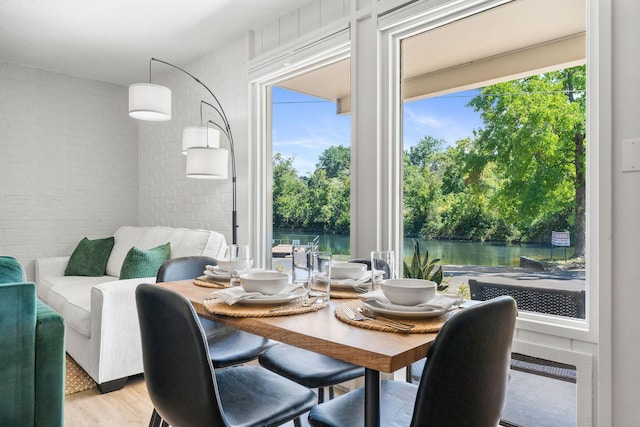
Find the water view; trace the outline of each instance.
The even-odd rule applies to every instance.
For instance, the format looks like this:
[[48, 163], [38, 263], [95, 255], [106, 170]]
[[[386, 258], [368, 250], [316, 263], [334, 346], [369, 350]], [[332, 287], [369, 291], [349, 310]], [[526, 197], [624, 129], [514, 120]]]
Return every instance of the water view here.
[[[514, 266], [519, 266], [519, 256], [525, 256], [536, 259], [546, 259], [551, 257], [552, 250], [550, 245], [523, 244], [509, 244], [493, 242], [481, 242], [419, 239], [422, 250], [429, 250], [429, 258], [442, 258], [441, 264], [456, 265]], [[349, 251], [349, 235], [334, 235], [311, 233], [296, 233], [274, 232], [274, 243], [289, 243], [296, 240], [303, 244], [311, 241], [319, 235], [319, 246], [320, 250], [330, 251], [334, 254], [343, 255], [348, 259]], [[413, 241], [410, 237], [404, 241], [404, 257], [410, 257], [413, 252]], [[564, 259], [565, 255], [564, 248], [554, 247], [553, 252], [553, 259]], [[572, 257], [573, 248], [566, 248], [566, 258]]]

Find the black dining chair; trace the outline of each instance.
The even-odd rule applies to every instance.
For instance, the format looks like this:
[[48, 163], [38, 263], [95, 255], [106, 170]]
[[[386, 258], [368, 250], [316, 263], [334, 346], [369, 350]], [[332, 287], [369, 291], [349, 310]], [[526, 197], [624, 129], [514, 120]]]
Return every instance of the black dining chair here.
[[[464, 309], [445, 323], [429, 350], [420, 382], [418, 386], [401, 381], [382, 381], [380, 400], [380, 425], [423, 427], [457, 427], [461, 426], [494, 427], [498, 425], [501, 412], [505, 403], [511, 348], [517, 310], [515, 300], [507, 295]], [[338, 427], [362, 426], [364, 422], [364, 388], [359, 388], [311, 409], [308, 420], [311, 426]]]
[[[227, 327], [209, 319], [199, 318], [208, 340], [210, 353], [213, 357], [212, 362], [216, 369], [244, 363], [257, 359], [260, 354], [275, 343], [269, 340], [259, 336]], [[203, 275], [207, 265], [216, 265], [215, 259], [204, 256], [190, 256], [171, 259], [165, 262], [160, 268], [156, 278], [156, 282], [163, 282], [194, 279]]]
[[[324, 389], [328, 387], [329, 391], [329, 399], [334, 399], [334, 386], [338, 384], [364, 376], [364, 368], [341, 360], [285, 344], [279, 344], [263, 352], [259, 358], [260, 365], [283, 376], [309, 388], [318, 388], [318, 401], [321, 403], [325, 401]], [[367, 260], [352, 260], [348, 262], [358, 262], [366, 264], [369, 271], [371, 262]]]
[[174, 291], [152, 284], [141, 284], [136, 289], [136, 302], [140, 327], [144, 373], [148, 394], [155, 408], [149, 427], [169, 424], [173, 426], [277, 426], [293, 420], [296, 426], [300, 425], [299, 417], [316, 404], [316, 395], [309, 389], [258, 366], [237, 366], [215, 371], [211, 361], [215, 354], [210, 354], [206, 339], [197, 315], [187, 299]]
[[325, 400], [324, 388], [329, 387], [329, 399], [334, 399], [334, 386], [338, 384], [364, 376], [364, 368], [341, 360], [285, 344], [278, 344], [264, 351], [258, 359], [261, 366], [306, 387], [318, 389], [318, 400], [321, 404]]

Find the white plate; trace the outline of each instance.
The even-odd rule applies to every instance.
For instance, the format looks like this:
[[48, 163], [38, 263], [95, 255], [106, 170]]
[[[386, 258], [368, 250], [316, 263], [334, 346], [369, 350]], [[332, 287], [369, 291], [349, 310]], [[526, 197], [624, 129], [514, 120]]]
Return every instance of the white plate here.
[[420, 318], [427, 318], [439, 316], [448, 310], [432, 309], [425, 307], [417, 307], [393, 305], [396, 308], [387, 308], [388, 304], [384, 305], [378, 301], [374, 300], [363, 300], [362, 304], [373, 311], [382, 315], [417, 319]]
[[205, 275], [214, 279], [230, 279], [230, 274], [229, 272], [225, 272], [217, 269], [213, 270], [208, 270], [208, 269], [204, 271], [204, 275]]
[[287, 294], [265, 295], [257, 296], [239, 301], [238, 303], [249, 305], [262, 305], [279, 304], [291, 301], [304, 296], [307, 294], [307, 290], [303, 288], [296, 288], [296, 290], [292, 292]]

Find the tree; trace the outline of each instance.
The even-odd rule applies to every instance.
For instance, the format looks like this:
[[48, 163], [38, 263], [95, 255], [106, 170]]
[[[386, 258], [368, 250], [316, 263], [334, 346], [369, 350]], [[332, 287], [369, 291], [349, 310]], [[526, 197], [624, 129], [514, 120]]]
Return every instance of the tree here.
[[428, 168], [434, 170], [438, 168], [437, 161], [441, 156], [439, 156], [446, 145], [446, 141], [443, 139], [438, 139], [427, 135], [420, 140], [416, 145], [409, 148], [407, 155], [407, 163], [410, 165], [422, 168]]
[[563, 226], [552, 222], [569, 209], [573, 209], [575, 256], [584, 256], [585, 234], [585, 127], [586, 117], [585, 106], [586, 72], [585, 65], [519, 79], [483, 88], [468, 104], [481, 113], [485, 128], [476, 131], [469, 163], [470, 176], [478, 176], [486, 165], [493, 163], [502, 180], [501, 185], [492, 198], [492, 204], [498, 209], [502, 217], [518, 225], [522, 229], [546, 220], [550, 227]]
[[446, 143], [443, 139], [435, 139], [431, 136], [424, 136], [416, 145], [409, 148], [404, 157], [403, 197], [404, 201], [404, 235], [416, 235], [437, 236], [440, 228], [440, 219], [438, 213], [438, 206], [441, 201], [441, 192], [442, 180], [440, 174], [440, 165], [443, 159], [442, 151]]
[[286, 158], [279, 153], [275, 153], [273, 157], [273, 220], [274, 228], [281, 229], [335, 233], [349, 233], [350, 222], [350, 149], [340, 146], [332, 146], [325, 150], [322, 154], [314, 172], [308, 177], [299, 177], [293, 166], [294, 157]]
[[316, 168], [324, 170], [327, 178], [343, 178], [348, 175], [350, 175], [351, 159], [350, 154], [350, 149], [341, 145], [337, 146], [331, 146], [324, 151], [319, 158], [319, 162], [316, 164]]
[[273, 158], [273, 222], [275, 228], [286, 229], [302, 229], [305, 227], [309, 212], [308, 193], [307, 185], [297, 176], [297, 172], [293, 167], [293, 157], [289, 158], [284, 158], [280, 153], [276, 153]]

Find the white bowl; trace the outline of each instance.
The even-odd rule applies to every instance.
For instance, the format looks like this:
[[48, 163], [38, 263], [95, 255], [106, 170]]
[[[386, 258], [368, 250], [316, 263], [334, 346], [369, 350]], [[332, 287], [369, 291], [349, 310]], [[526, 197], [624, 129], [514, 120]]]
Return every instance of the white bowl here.
[[273, 295], [277, 294], [286, 288], [289, 282], [289, 278], [287, 274], [274, 271], [255, 271], [240, 275], [240, 282], [243, 289], [248, 292], [258, 292], [267, 295]]
[[226, 259], [216, 259], [218, 269], [224, 272], [229, 272], [231, 268], [231, 265], [230, 260]]
[[388, 279], [382, 281], [382, 290], [384, 295], [392, 303], [400, 305], [413, 306], [427, 302], [435, 297], [436, 293], [436, 283], [432, 281], [416, 279]]
[[332, 279], [350, 279], [357, 280], [362, 278], [365, 273], [367, 268], [367, 264], [359, 263], [342, 262], [338, 263], [333, 263], [331, 267], [331, 273]]

